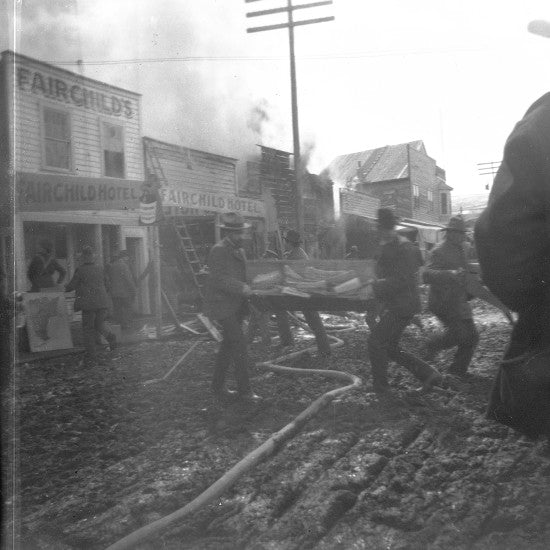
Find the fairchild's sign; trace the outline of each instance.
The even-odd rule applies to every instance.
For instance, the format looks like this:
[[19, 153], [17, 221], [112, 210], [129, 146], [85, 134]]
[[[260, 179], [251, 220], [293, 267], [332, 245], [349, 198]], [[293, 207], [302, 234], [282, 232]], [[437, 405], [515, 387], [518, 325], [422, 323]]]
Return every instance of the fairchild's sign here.
[[239, 212], [246, 216], [250, 216], [265, 217], [265, 204], [261, 201], [224, 194], [208, 192], [188, 191], [184, 191], [177, 189], [161, 188], [159, 192], [162, 199], [163, 206], [175, 206], [185, 208], [190, 208], [215, 212], [228, 212], [232, 211]]
[[16, 209], [23, 212], [38, 211], [102, 210], [139, 209], [139, 199], [142, 193], [142, 182], [130, 180], [124, 180], [112, 178], [91, 178], [62, 175], [26, 173], [18, 172], [16, 178], [15, 194], [16, 198]]

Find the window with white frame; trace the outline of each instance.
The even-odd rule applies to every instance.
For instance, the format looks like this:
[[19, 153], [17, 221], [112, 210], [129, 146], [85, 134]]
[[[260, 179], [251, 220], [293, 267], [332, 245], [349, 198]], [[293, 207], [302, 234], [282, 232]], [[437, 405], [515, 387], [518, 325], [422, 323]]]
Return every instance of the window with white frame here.
[[113, 124], [106, 122], [102, 122], [102, 136], [103, 162], [104, 175], [110, 177], [125, 178], [124, 142], [123, 131], [123, 126]]
[[428, 189], [427, 194], [428, 206], [428, 210], [429, 212], [433, 212], [434, 208], [434, 200], [433, 191]]
[[44, 106], [43, 111], [43, 163], [45, 168], [69, 171], [71, 168], [71, 143], [70, 116], [68, 112]]
[[413, 205], [416, 209], [420, 207], [420, 193], [418, 185], [413, 185]]

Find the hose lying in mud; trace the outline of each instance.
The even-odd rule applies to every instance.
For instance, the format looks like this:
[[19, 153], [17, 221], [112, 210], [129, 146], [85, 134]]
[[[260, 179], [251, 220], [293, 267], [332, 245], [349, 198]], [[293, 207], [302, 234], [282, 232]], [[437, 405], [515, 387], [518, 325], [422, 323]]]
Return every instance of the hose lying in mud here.
[[[266, 441], [246, 456], [201, 494], [185, 506], [162, 518], [142, 527], [109, 546], [106, 550], [120, 550], [132, 548], [171, 526], [176, 522], [196, 512], [220, 496], [231, 487], [246, 473], [266, 458], [276, 453], [286, 441], [293, 437], [304, 425], [324, 407], [337, 397], [360, 386], [362, 382], [361, 378], [348, 373], [333, 370], [311, 369], [304, 369], [293, 367], [285, 367], [275, 363], [298, 357], [316, 348], [310, 347], [305, 349], [280, 356], [272, 360], [258, 363], [257, 366], [276, 372], [300, 376], [307, 375], [322, 376], [351, 383], [325, 393], [314, 401], [291, 422], [273, 435]], [[330, 348], [341, 347], [345, 342], [330, 334], [327, 336], [334, 341]], [[334, 331], [340, 333], [355, 330], [355, 327]], [[187, 350], [184, 356], [188, 355], [191, 350]], [[181, 363], [182, 359], [176, 363]]]

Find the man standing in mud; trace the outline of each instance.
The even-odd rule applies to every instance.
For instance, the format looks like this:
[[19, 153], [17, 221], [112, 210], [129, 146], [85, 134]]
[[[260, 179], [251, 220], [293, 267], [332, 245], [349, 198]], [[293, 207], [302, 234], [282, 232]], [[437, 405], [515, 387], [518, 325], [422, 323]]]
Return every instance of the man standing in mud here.
[[397, 220], [392, 210], [386, 208], [378, 209], [377, 223], [381, 248], [377, 264], [377, 278], [373, 283], [373, 290], [377, 302], [380, 318], [371, 331], [368, 343], [368, 351], [371, 364], [374, 390], [380, 394], [389, 393], [389, 387], [387, 374], [388, 360], [391, 359], [408, 370], [422, 382], [424, 390], [442, 382], [442, 376], [428, 364], [411, 354], [400, 349], [399, 341], [405, 329], [420, 310], [420, 301], [417, 276], [417, 258], [414, 246], [408, 239], [398, 235], [395, 229]]
[[463, 244], [466, 239], [466, 227], [463, 219], [457, 216], [451, 218], [445, 230], [445, 240], [432, 251], [423, 274], [424, 281], [430, 285], [428, 304], [430, 311], [435, 314], [445, 327], [443, 332], [432, 337], [425, 346], [426, 358], [433, 358], [441, 350], [458, 346], [448, 372], [459, 377], [465, 377], [479, 339], [473, 319], [472, 311], [468, 301], [468, 295], [466, 285], [466, 276], [468, 269], [466, 255]]
[[[216, 399], [222, 401], [234, 396], [248, 403], [257, 403], [261, 398], [252, 392], [249, 379], [250, 360], [247, 347], [247, 341], [242, 326], [243, 320], [248, 314], [248, 305], [247, 298], [253, 293], [246, 281], [246, 258], [242, 247], [246, 229], [250, 227], [238, 213], [223, 214], [221, 228], [223, 237], [222, 241], [213, 246], [208, 256], [209, 276], [205, 285], [205, 297], [204, 313], [210, 318], [217, 321], [221, 325], [223, 339], [216, 357], [212, 385], [212, 390]], [[226, 375], [230, 365], [233, 367], [238, 391], [229, 390], [225, 387]]]

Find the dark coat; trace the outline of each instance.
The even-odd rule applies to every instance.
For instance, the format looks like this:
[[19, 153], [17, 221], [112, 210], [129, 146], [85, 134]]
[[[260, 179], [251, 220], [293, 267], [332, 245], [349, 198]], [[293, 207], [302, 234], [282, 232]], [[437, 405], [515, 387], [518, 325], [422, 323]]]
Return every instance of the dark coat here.
[[466, 288], [466, 274], [458, 276], [450, 272], [461, 268], [467, 271], [468, 266], [464, 249], [461, 245], [446, 240], [432, 250], [423, 274], [424, 281], [430, 285], [428, 308], [435, 314], [443, 317], [467, 319], [472, 317], [472, 312], [468, 300], [468, 296]]
[[108, 308], [112, 308], [112, 303], [107, 292], [107, 281], [102, 266], [91, 263], [86, 263], [77, 268], [71, 280], [66, 287], [67, 292], [76, 290], [75, 310], [95, 310]]
[[236, 313], [247, 305], [246, 299], [243, 292], [246, 281], [246, 261], [243, 249], [236, 247], [226, 238], [213, 246], [208, 257], [209, 275], [205, 284], [204, 302], [204, 314], [213, 319], [222, 319]]
[[67, 271], [60, 265], [54, 257], [49, 255], [37, 254], [32, 260], [27, 271], [27, 275], [31, 283], [31, 292], [39, 292], [41, 288], [50, 288], [56, 285], [54, 281], [53, 276], [57, 271], [58, 275], [58, 283], [61, 283], [64, 279]]
[[387, 309], [391, 310], [401, 317], [412, 316], [420, 311], [420, 303], [417, 274], [418, 270], [418, 259], [415, 247], [408, 239], [397, 235], [394, 240], [382, 246], [377, 263], [377, 280], [374, 284], [374, 290], [377, 301]]
[[108, 272], [110, 287], [110, 296], [118, 298], [128, 298], [133, 300], [136, 294], [136, 286], [131, 272], [125, 260], [119, 259], [109, 264]]
[[525, 317], [529, 314], [541, 327], [533, 327], [538, 332], [544, 323], [550, 328], [550, 96], [548, 92], [531, 106], [524, 117], [516, 126], [506, 142], [503, 159], [492, 188], [487, 207], [478, 220], [475, 227], [475, 241], [484, 283], [507, 307]]
[[487, 411], [489, 417], [514, 427], [531, 436], [542, 434], [550, 435], [550, 182], [550, 92], [534, 103], [511, 133], [505, 145], [503, 160], [494, 181], [488, 204], [475, 225], [475, 242], [484, 283], [507, 306], [519, 314], [515, 325], [491, 394]]

